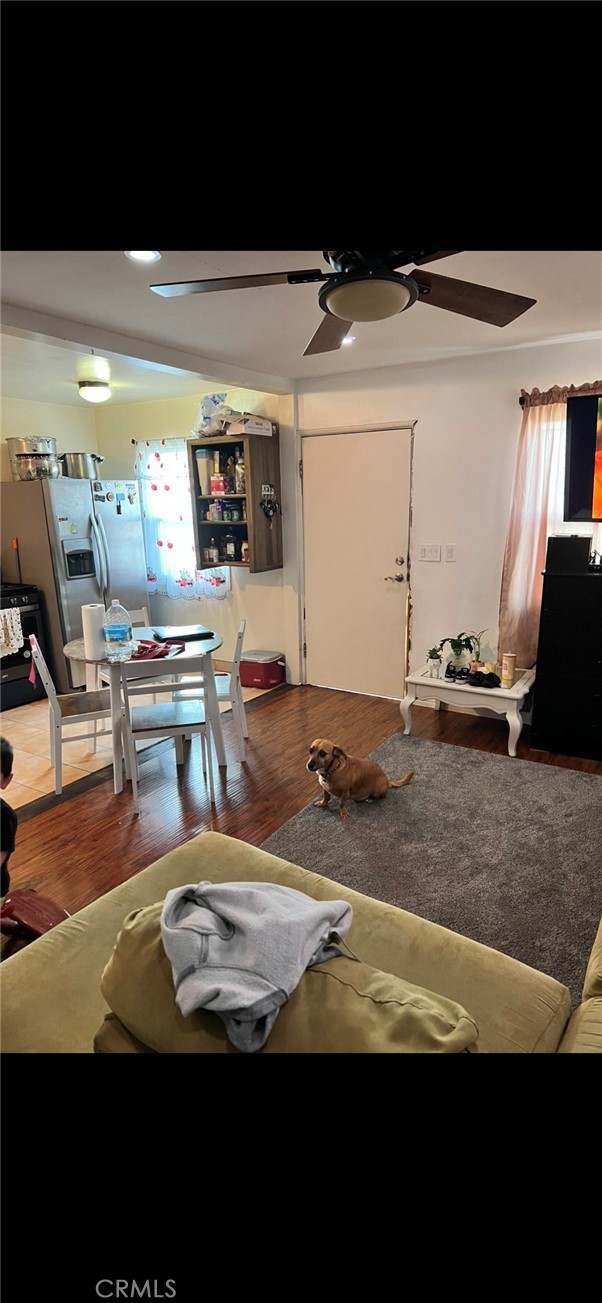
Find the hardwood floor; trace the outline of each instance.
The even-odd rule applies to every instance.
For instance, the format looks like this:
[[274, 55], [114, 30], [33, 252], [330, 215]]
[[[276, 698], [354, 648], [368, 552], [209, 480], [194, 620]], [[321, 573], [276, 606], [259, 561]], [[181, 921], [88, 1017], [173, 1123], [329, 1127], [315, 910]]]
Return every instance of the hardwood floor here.
[[[358, 755], [367, 755], [391, 734], [404, 731], [397, 702], [312, 687], [284, 687], [247, 706], [249, 735], [246, 764], [238, 763], [232, 720], [226, 715], [224, 727], [228, 758], [228, 771], [215, 770], [216, 804], [212, 811], [201, 769], [199, 741], [195, 739], [182, 769], [177, 771], [171, 743], [159, 743], [141, 764], [140, 818], [133, 814], [129, 783], [118, 797], [114, 795], [111, 773], [103, 780], [91, 775], [88, 790], [66, 791], [61, 798], [47, 797], [20, 812], [16, 848], [10, 862], [11, 888], [33, 887], [73, 913], [201, 831], [213, 829], [258, 845], [309, 802], [316, 793], [316, 778], [305, 769], [308, 745], [316, 735], [328, 736]], [[504, 720], [493, 720], [414, 705], [412, 735], [507, 756], [508, 727]], [[524, 732], [518, 743], [518, 758], [602, 775], [601, 763], [530, 750]]]

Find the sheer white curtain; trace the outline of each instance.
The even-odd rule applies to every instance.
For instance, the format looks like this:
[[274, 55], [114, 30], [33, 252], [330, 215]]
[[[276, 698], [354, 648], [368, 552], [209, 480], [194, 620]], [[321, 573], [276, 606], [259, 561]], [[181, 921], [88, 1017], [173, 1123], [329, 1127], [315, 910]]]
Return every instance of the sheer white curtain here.
[[520, 436], [503, 570], [500, 604], [498, 661], [506, 650], [516, 652], [517, 666], [528, 668], [536, 662], [543, 580], [548, 537], [553, 534], [576, 534], [593, 536], [593, 547], [599, 552], [602, 548], [602, 526], [586, 522], [568, 523], [563, 521], [566, 435], [566, 399], [569, 394], [597, 391], [597, 384], [566, 390], [553, 390], [546, 394], [524, 395], [526, 402]]
[[135, 474], [139, 482], [147, 571], [148, 594], [160, 593], [175, 598], [196, 598], [196, 563], [186, 441], [181, 439], [140, 440], [136, 446]]

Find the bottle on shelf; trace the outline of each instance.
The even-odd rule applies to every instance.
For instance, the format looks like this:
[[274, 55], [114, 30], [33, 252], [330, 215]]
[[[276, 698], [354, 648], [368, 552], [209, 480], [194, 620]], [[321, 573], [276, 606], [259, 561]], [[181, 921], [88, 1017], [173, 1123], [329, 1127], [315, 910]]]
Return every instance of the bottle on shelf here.
[[246, 473], [243, 448], [237, 446], [235, 450], [235, 493], [242, 494], [246, 493]]
[[236, 561], [236, 541], [234, 535], [231, 533], [226, 533], [224, 541], [225, 549], [225, 559], [228, 561]]
[[105, 615], [103, 626], [103, 633], [106, 646], [107, 658], [111, 662], [129, 659], [134, 649], [132, 626], [130, 615], [117, 599], [113, 599]]
[[247, 541], [243, 541], [241, 544], [241, 561], [246, 564], [250, 563], [249, 562], [249, 545]]
[[208, 558], [211, 563], [215, 565], [219, 564], [220, 557], [218, 544], [213, 536], [210, 539], [208, 550], [209, 556]]
[[235, 459], [233, 454], [231, 454], [227, 457], [225, 470], [226, 490], [227, 493], [233, 493], [236, 491], [235, 484]]

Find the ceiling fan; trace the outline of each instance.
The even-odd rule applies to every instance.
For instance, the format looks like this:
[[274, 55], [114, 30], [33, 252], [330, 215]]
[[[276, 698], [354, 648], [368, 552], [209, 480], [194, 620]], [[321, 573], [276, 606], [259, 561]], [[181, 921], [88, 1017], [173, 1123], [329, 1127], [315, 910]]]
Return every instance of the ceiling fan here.
[[283, 284], [296, 284], [320, 281], [325, 282], [318, 295], [318, 303], [325, 316], [304, 351], [303, 356], [337, 350], [355, 321], [381, 320], [404, 311], [418, 301], [501, 327], [507, 325], [535, 304], [537, 300], [417, 269], [406, 275], [394, 269], [411, 264], [417, 267], [462, 251], [409, 251], [357, 252], [323, 251], [324, 260], [333, 268], [331, 272], [313, 269], [151, 285], [152, 291], [164, 297]]

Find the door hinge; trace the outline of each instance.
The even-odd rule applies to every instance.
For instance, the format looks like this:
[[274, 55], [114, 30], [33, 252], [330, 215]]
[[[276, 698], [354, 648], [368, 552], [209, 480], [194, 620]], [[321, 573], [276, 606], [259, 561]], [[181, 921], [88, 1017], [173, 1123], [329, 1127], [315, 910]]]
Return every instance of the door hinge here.
[[303, 647], [303, 657], [306, 658], [307, 654], [307, 646], [306, 642], [304, 642]]
[[299, 476], [301, 480], [301, 484], [303, 485], [303, 463], [302, 459], [300, 459], [298, 464]]

